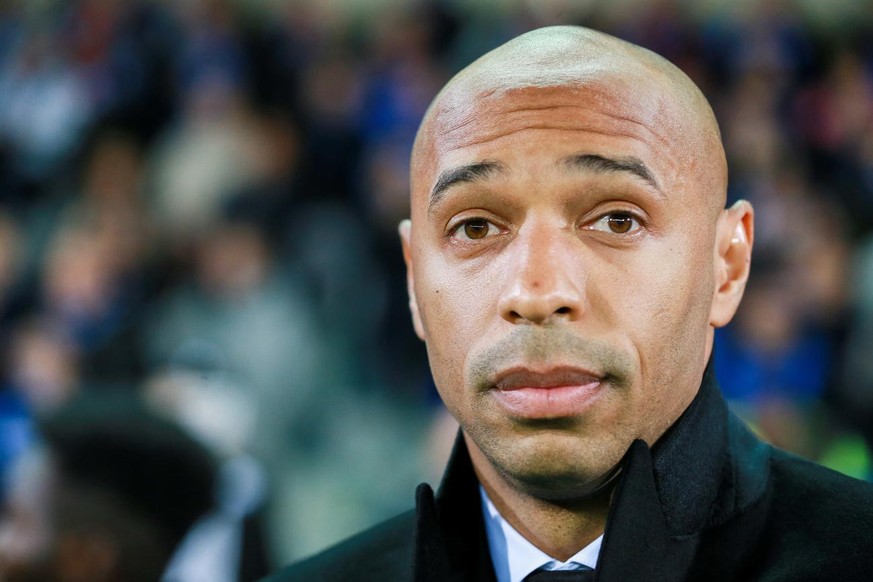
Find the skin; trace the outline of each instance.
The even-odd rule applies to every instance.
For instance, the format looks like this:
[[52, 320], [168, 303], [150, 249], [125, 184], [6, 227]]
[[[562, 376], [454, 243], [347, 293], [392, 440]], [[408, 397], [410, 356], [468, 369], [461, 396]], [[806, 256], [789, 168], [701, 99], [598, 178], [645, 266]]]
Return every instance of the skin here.
[[[727, 324], [738, 307], [748, 274], [753, 236], [753, 213], [747, 201], [724, 209], [727, 171], [717, 124], [706, 100], [683, 73], [655, 54], [594, 31], [573, 27], [553, 27], [530, 32], [489, 53], [456, 76], [435, 99], [421, 125], [411, 160], [411, 220], [400, 224], [414, 327], [426, 344], [435, 383], [447, 407], [461, 424], [478, 477], [501, 513], [522, 535], [551, 556], [564, 561], [603, 532], [610, 499], [609, 481], [634, 438], [652, 444], [676, 421], [697, 393], [712, 347], [714, 328]], [[534, 405], [513, 399], [531, 385], [540, 388]], [[574, 396], [564, 406], [541, 394], [557, 395], [566, 384]]]

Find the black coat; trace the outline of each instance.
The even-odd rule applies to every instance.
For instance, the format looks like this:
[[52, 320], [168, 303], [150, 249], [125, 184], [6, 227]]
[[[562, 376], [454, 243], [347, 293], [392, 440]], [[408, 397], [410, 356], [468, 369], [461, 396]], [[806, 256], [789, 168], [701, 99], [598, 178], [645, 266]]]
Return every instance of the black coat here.
[[[607, 523], [596, 575], [598, 582], [638, 581], [721, 580], [789, 581], [812, 580], [873, 580], [873, 485], [841, 475], [761, 442], [727, 408], [711, 372], [707, 371], [699, 393], [686, 411], [652, 449], [639, 439], [632, 444], [625, 457]], [[477, 481], [463, 439], [459, 438], [437, 496], [426, 483], [417, 488], [415, 509], [276, 574], [269, 582], [302, 580], [323, 581], [489, 581], [495, 579], [487, 545]]]

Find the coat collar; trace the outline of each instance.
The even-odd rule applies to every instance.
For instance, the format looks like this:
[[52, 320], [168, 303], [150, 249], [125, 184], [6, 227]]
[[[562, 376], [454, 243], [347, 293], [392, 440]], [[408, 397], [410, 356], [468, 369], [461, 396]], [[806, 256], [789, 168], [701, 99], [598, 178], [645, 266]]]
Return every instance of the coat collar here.
[[[706, 369], [698, 394], [680, 418], [651, 449], [643, 440], [634, 441], [625, 456], [608, 520], [597, 575], [598, 580], [656, 579], [661, 580], [681, 579], [693, 558], [696, 538], [702, 530], [722, 522], [763, 495], [767, 478], [767, 448], [754, 438], [728, 410], [718, 388], [710, 362]], [[436, 496], [427, 484], [418, 487], [415, 557], [415, 580], [494, 580], [478, 491], [478, 484], [464, 440], [459, 432], [445, 475]]]
[[444, 475], [436, 496], [427, 484], [420, 484], [416, 492], [416, 506], [417, 510], [414, 575], [415, 582], [436, 581], [473, 581], [492, 582], [496, 580], [491, 561], [478, 490], [478, 481], [461, 432], [459, 431]]

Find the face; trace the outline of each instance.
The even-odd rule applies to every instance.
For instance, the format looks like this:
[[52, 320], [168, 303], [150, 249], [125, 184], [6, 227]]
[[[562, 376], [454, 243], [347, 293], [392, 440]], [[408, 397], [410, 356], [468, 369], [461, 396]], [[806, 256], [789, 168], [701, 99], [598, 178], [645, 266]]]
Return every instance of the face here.
[[433, 375], [444, 402], [463, 427], [475, 459], [479, 452], [503, 479], [536, 495], [567, 498], [588, 493], [611, 472], [636, 437], [653, 443], [682, 413], [698, 389], [711, 342], [713, 301], [718, 287], [716, 230], [720, 215], [711, 181], [674, 133], [683, 121], [669, 94], [654, 82], [637, 89], [607, 78], [581, 86], [530, 87], [475, 93], [436, 108], [429, 127], [426, 159], [413, 164], [412, 223], [401, 227], [410, 278], [411, 304], [417, 331], [427, 345]]

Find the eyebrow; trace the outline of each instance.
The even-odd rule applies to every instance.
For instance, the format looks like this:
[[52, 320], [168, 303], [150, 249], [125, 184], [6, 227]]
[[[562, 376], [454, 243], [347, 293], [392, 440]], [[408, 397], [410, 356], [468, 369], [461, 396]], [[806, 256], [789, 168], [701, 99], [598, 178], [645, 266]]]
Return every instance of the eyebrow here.
[[487, 179], [498, 173], [505, 173], [507, 170], [506, 166], [499, 162], [486, 160], [449, 169], [441, 173], [436, 182], [431, 192], [429, 206], [431, 209], [443, 198], [446, 191], [452, 187], [460, 183], [469, 183]]
[[662, 194], [659, 184], [653, 174], [643, 162], [636, 157], [610, 158], [594, 154], [575, 154], [561, 159], [559, 163], [569, 168], [604, 173], [628, 173], [642, 180], [655, 189], [658, 193]]

